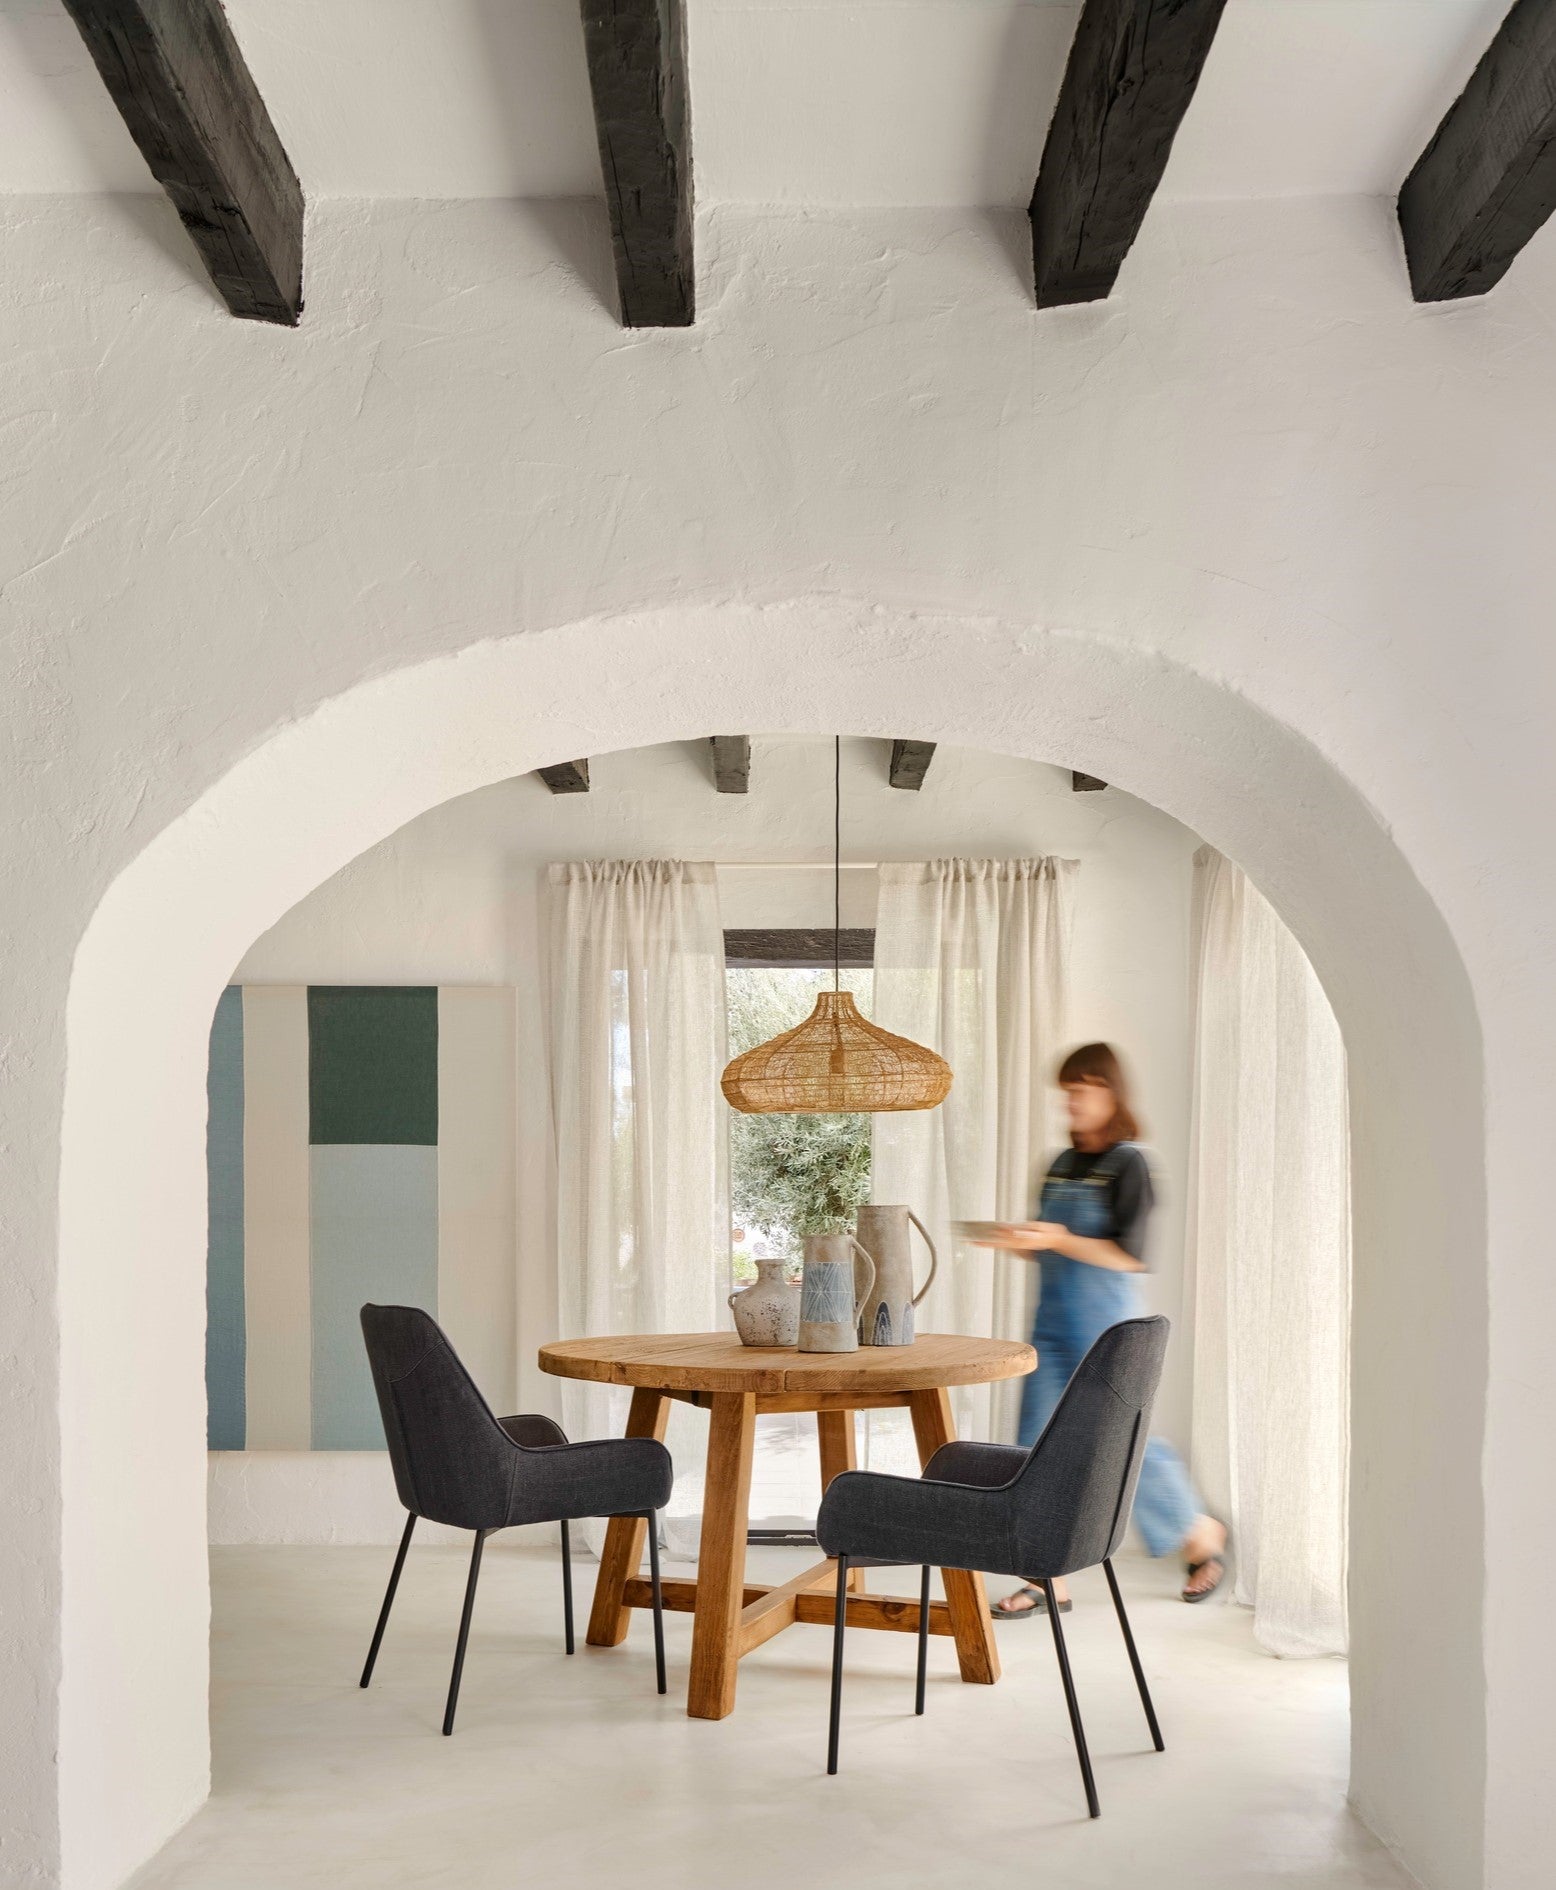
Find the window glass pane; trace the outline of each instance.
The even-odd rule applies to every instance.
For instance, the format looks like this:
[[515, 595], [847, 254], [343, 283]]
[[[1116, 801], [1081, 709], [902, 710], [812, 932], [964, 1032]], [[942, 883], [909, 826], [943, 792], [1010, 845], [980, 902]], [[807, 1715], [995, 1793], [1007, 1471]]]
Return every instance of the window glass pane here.
[[[862, 1115], [735, 1115], [731, 1119], [732, 1287], [755, 1280], [755, 1257], [780, 1254], [798, 1263], [805, 1234], [851, 1227], [855, 1209], [869, 1198], [870, 1118]], [[831, 989], [832, 971], [803, 966], [759, 969], [731, 968], [727, 973], [729, 1053], [733, 1057], [805, 1021], [822, 989]], [[845, 968], [841, 981], [868, 1015], [873, 986], [873, 971]]]
[[[730, 1124], [730, 1181], [732, 1218], [729, 1291], [754, 1282], [756, 1257], [777, 1256], [790, 1260], [789, 1276], [797, 1281], [804, 1235], [851, 1227], [857, 1207], [870, 1197], [870, 1121], [866, 1115], [732, 1115]], [[815, 1417], [809, 1414], [776, 1414], [758, 1418], [749, 1513], [752, 1528], [812, 1527], [820, 1491]], [[728, 968], [729, 1052], [732, 1057], [805, 1021], [822, 990], [832, 988], [831, 964]], [[868, 1015], [874, 985], [871, 969], [845, 966], [840, 980]]]

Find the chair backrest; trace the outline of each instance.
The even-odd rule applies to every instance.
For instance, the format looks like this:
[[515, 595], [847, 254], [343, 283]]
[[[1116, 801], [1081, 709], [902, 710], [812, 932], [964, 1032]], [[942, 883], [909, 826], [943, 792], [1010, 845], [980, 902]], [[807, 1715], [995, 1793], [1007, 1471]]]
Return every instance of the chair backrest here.
[[407, 1509], [428, 1520], [471, 1529], [498, 1526], [507, 1513], [516, 1450], [437, 1323], [419, 1307], [367, 1305], [361, 1309], [361, 1323], [399, 1497]]
[[1162, 1315], [1123, 1321], [1103, 1332], [1084, 1357], [1012, 1486], [1020, 1572], [1032, 1578], [1054, 1578], [1096, 1565], [1116, 1552], [1123, 1539], [1149, 1433], [1150, 1418], [1168, 1342], [1170, 1322]]

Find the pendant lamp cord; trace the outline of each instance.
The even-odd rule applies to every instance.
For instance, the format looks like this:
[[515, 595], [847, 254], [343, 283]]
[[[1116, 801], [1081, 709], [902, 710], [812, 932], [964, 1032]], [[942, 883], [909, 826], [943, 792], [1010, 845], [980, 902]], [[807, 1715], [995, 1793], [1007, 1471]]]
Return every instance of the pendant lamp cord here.
[[834, 993], [840, 989], [840, 933], [841, 929], [840, 852], [841, 745], [840, 736], [835, 736], [834, 797]]

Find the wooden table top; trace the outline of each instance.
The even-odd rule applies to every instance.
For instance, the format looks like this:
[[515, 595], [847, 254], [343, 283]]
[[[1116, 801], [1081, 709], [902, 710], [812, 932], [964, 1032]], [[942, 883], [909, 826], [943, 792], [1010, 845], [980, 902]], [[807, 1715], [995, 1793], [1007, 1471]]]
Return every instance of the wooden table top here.
[[673, 1391], [760, 1393], [895, 1393], [990, 1382], [1023, 1375], [1036, 1367], [1036, 1354], [1028, 1343], [929, 1333], [902, 1347], [865, 1347], [846, 1353], [803, 1353], [790, 1348], [748, 1348], [731, 1332], [635, 1335], [557, 1341], [539, 1349], [540, 1368], [553, 1375], [619, 1385]]

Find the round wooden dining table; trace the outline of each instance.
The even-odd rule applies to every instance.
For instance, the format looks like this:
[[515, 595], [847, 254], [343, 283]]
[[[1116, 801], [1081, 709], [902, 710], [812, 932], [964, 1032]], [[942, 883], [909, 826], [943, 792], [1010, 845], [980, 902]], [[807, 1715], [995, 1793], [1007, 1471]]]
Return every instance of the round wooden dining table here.
[[[921, 1464], [954, 1436], [949, 1388], [1014, 1378], [1035, 1369], [1036, 1355], [1027, 1343], [939, 1334], [923, 1335], [910, 1345], [831, 1353], [747, 1347], [732, 1332], [571, 1339], [541, 1347], [538, 1363], [548, 1374], [632, 1388], [626, 1435], [663, 1439], [673, 1400], [708, 1410], [710, 1425], [697, 1579], [662, 1581], [663, 1606], [695, 1614], [687, 1714], [717, 1720], [734, 1711], [738, 1663], [743, 1656], [795, 1622], [832, 1625], [835, 1608], [835, 1564], [826, 1559], [777, 1587], [747, 1584], [745, 1566], [755, 1418], [770, 1412], [816, 1412], [822, 1485], [855, 1464], [855, 1411], [905, 1406], [910, 1411]], [[593, 1646], [616, 1646], [626, 1639], [632, 1609], [651, 1606], [651, 1585], [640, 1573], [647, 1525], [641, 1517], [609, 1521], [586, 1640]], [[999, 1678], [999, 1662], [982, 1576], [968, 1570], [943, 1570], [944, 1601], [930, 1603], [929, 1632], [954, 1637], [962, 1680], [989, 1685]], [[867, 1592], [862, 1570], [850, 1570], [847, 1626], [917, 1633], [919, 1600]]]

